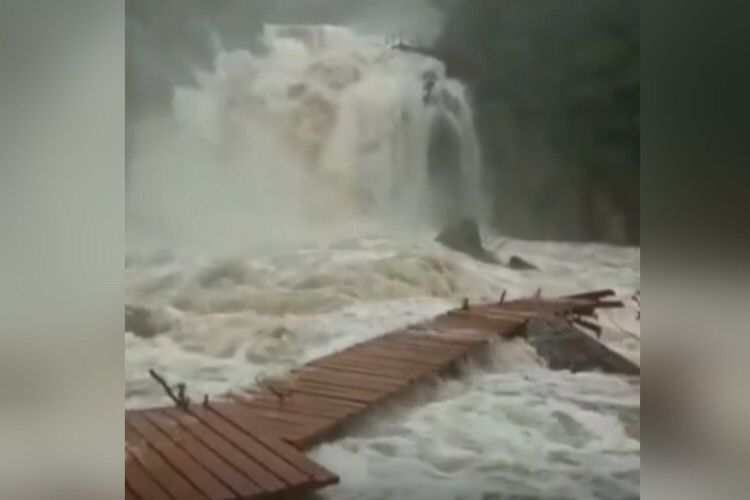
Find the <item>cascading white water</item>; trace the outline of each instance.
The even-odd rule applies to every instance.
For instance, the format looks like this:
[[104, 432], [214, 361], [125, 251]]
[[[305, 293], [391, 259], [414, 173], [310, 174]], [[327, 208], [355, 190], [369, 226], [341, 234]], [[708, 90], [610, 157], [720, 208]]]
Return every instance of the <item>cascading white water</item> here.
[[[199, 74], [200, 88], [177, 88], [174, 102], [177, 119], [183, 125], [201, 132], [219, 150], [223, 164], [255, 186], [293, 184], [298, 209], [326, 217], [342, 213], [367, 215], [402, 221], [410, 217], [422, 221], [469, 213], [477, 215], [480, 156], [471, 110], [462, 83], [445, 77], [445, 65], [434, 58], [390, 48], [384, 40], [360, 36], [346, 28], [330, 26], [267, 25], [263, 35], [264, 52], [256, 55], [246, 51], [220, 52], [213, 74]], [[433, 125], [440, 120], [448, 123], [453, 145], [448, 166], [444, 154], [430, 155], [431, 148], [439, 147]], [[437, 155], [441, 172], [450, 171], [451, 191], [437, 190], [431, 165]]]
[[[307, 361], [448, 310], [467, 297], [473, 303], [531, 294], [541, 285], [546, 296], [612, 287], [625, 297], [640, 287], [640, 252], [636, 249], [560, 243], [524, 242], [485, 235], [484, 243], [492, 252], [523, 255], [542, 269], [535, 273], [482, 263], [435, 243], [433, 230], [408, 225], [459, 211], [475, 211], [480, 160], [471, 111], [461, 83], [445, 77], [443, 64], [428, 57], [392, 49], [383, 42], [336, 27], [268, 26], [262, 53], [220, 53], [213, 73], [199, 75], [200, 86], [176, 90], [174, 106], [179, 128], [160, 122], [144, 129], [134, 161], [129, 190], [129, 226], [159, 239], [155, 250], [135, 238], [126, 263], [127, 303], [148, 309], [155, 336], [126, 332], [126, 405], [133, 408], [169, 402], [147, 371], [152, 367], [172, 380], [186, 382], [193, 401], [247, 387], [258, 375], [283, 373]], [[518, 497], [621, 498], [638, 496], [640, 449], [627, 424], [639, 415], [640, 386], [603, 374], [548, 372], [524, 345], [499, 344], [489, 352], [490, 364], [470, 366], [462, 377], [425, 390], [424, 400], [412, 402], [338, 441], [315, 449], [314, 458], [341, 475], [341, 484], [323, 491], [327, 499], [389, 498], [440, 499]], [[408, 235], [386, 228], [377, 235], [363, 232], [357, 212], [385, 220], [407, 220]], [[602, 340], [638, 360], [641, 344], [629, 336], [608, 328]], [[634, 310], [612, 311], [619, 326], [637, 329]], [[319, 239], [287, 245], [286, 238], [309, 230]], [[341, 234], [323, 231], [343, 218], [356, 221]], [[271, 249], [259, 248], [259, 237], [272, 239]]]

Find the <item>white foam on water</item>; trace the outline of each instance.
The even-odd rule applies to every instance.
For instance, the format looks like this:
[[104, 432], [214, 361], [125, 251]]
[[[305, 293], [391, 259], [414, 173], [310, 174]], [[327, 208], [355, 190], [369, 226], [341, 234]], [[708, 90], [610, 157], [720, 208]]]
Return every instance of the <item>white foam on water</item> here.
[[[146, 368], [155, 362], [178, 379], [191, 381], [200, 395], [201, 372], [214, 373], [208, 378], [226, 377], [223, 383], [211, 380], [211, 388], [246, 386], [249, 373], [286, 368], [385, 331], [426, 319], [458, 305], [465, 296], [473, 302], [496, 300], [506, 289], [510, 297], [533, 294], [541, 286], [546, 296], [610, 286], [626, 297], [639, 287], [639, 251], [605, 246], [511, 242], [501, 246], [500, 255], [515, 250], [541, 267], [541, 271], [518, 271], [495, 265], [485, 264], [445, 248], [423, 236], [405, 240], [367, 239], [342, 241], [323, 248], [302, 249], [281, 254], [216, 260], [158, 255], [151, 260], [132, 257], [126, 271], [128, 303], [145, 306], [160, 316], [160, 323], [170, 326], [168, 331], [150, 340], [127, 336], [128, 370], [141, 373], [127, 388], [143, 397], [146, 390], [156, 402], [163, 399], [159, 387], [149, 381]], [[640, 349], [637, 340], [607, 327], [602, 339], [622, 352], [636, 356]], [[617, 314], [635, 318], [634, 305], [630, 305]], [[619, 272], [612, 272], [612, 261], [618, 259]]]
[[[256, 375], [281, 373], [304, 362], [390, 330], [428, 318], [458, 305], [465, 295], [476, 301], [496, 299], [505, 288], [511, 298], [532, 293], [540, 286], [551, 295], [611, 286], [626, 297], [639, 287], [639, 250], [593, 245], [488, 240], [488, 247], [500, 247], [500, 256], [515, 252], [541, 267], [541, 272], [521, 271], [480, 263], [423, 238], [404, 239], [355, 239], [283, 254], [217, 261], [195, 259], [185, 265], [172, 261], [128, 267], [128, 300], [162, 311], [176, 322], [171, 330], [150, 340], [126, 335], [126, 389], [128, 407], [168, 403], [162, 391], [146, 374], [152, 366], [174, 381], [187, 381], [189, 396], [199, 400], [203, 393], [215, 395], [254, 384]], [[483, 498], [477, 492], [576, 498], [623, 498], [639, 495], [640, 445], [627, 434], [627, 424], [637, 418], [640, 405], [640, 386], [617, 377], [592, 373], [552, 372], [543, 367], [534, 354], [515, 344], [498, 343], [489, 356], [489, 362], [471, 368], [462, 378], [440, 382], [424, 396], [395, 412], [379, 413], [343, 440], [318, 447], [312, 456], [342, 476], [342, 484], [323, 491], [323, 498]], [[640, 342], [606, 327], [603, 341], [636, 359]], [[620, 314], [635, 316], [635, 307], [629, 304]]]
[[[461, 83], [445, 78], [443, 64], [428, 57], [391, 50], [379, 41], [336, 27], [274, 26], [265, 31], [266, 52], [257, 55], [244, 51], [218, 54], [215, 72], [200, 74], [200, 88], [180, 89], [175, 93], [175, 117], [168, 134], [159, 123], [145, 130], [148, 145], [135, 157], [128, 199], [127, 303], [148, 308], [165, 331], [147, 340], [126, 332], [126, 406], [131, 408], [169, 403], [162, 390], [147, 374], [152, 367], [174, 382], [187, 382], [188, 395], [195, 400], [252, 385], [258, 375], [281, 373], [304, 362], [399, 327], [427, 319], [456, 306], [467, 296], [472, 303], [533, 294], [540, 286], [545, 296], [609, 288], [626, 298], [640, 287], [640, 250], [602, 245], [520, 241], [488, 236], [484, 244], [505, 261], [514, 253], [538, 265], [541, 271], [521, 271], [479, 262], [435, 244], [431, 215], [440, 201], [429, 181], [428, 153], [431, 124], [442, 112], [459, 138], [460, 199], [477, 201], [479, 156], [469, 105]], [[376, 415], [340, 441], [316, 448], [314, 457], [341, 475], [342, 483], [321, 493], [326, 498], [501, 498], [496, 494], [580, 498], [621, 498], [639, 495], [640, 446], [625, 430], [639, 410], [639, 386], [614, 376], [548, 371], [528, 347], [516, 342], [495, 344], [484, 362], [469, 366], [462, 377], [426, 388], [419, 399]], [[601, 313], [604, 342], [638, 362], [641, 351], [635, 304], [626, 301], [626, 309]], [[435, 105], [425, 104], [424, 79], [429, 72], [436, 76]], [[457, 209], [477, 213], [470, 203]]]
[[432, 402], [418, 406], [405, 414], [370, 422], [367, 431], [318, 448], [312, 456], [341, 474], [341, 484], [324, 492], [324, 498], [481, 498], [492, 493], [501, 498], [525, 495], [536, 498], [616, 498], [637, 497], [639, 492], [640, 444], [626, 434], [618, 414], [638, 412], [640, 394], [625, 382], [615, 383], [610, 377], [594, 374], [555, 374], [540, 368], [516, 368], [513, 372], [476, 374], [458, 381], [445, 383]]
[[[262, 38], [265, 50], [261, 55], [242, 50], [217, 54], [215, 71], [198, 74], [199, 86], [174, 89], [174, 120], [177, 131], [144, 131], [142, 142], [155, 141], [159, 157], [137, 158], [132, 166], [130, 214], [155, 224], [162, 218], [163, 232], [192, 236], [196, 228], [219, 224], [228, 230], [242, 218], [256, 243], [262, 236], [277, 242], [284, 232], [315, 233], [350, 222], [355, 215], [410, 229], [417, 222], [434, 220], [439, 208], [449, 203], [452, 210], [476, 213], [481, 199], [479, 185], [480, 153], [471, 110], [463, 84], [445, 76], [445, 64], [428, 56], [390, 48], [384, 41], [358, 35], [346, 28], [329, 26], [266, 26]], [[450, 196], [435, 193], [430, 180], [429, 155], [432, 123], [448, 119], [455, 139], [458, 182]], [[180, 220], [182, 212], [195, 215], [190, 221]], [[460, 200], [457, 206], [449, 198]]]

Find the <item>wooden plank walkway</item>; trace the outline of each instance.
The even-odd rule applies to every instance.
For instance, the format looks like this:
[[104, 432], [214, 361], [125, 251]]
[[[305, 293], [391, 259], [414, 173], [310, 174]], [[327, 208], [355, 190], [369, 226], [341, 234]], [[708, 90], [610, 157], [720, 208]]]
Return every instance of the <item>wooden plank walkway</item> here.
[[387, 400], [402, 395], [418, 384], [450, 370], [459, 362], [477, 353], [497, 336], [509, 338], [525, 334], [528, 320], [539, 316], [592, 315], [597, 307], [613, 307], [622, 304], [603, 301], [611, 292], [601, 291], [549, 300], [531, 298], [465, 308], [441, 315], [430, 321], [386, 334], [312, 361], [295, 370], [283, 381], [265, 384], [260, 390], [234, 392], [222, 400], [190, 405], [186, 408], [168, 407], [126, 411], [126, 498], [143, 500], [162, 499], [180, 500], [199, 499], [222, 500], [268, 498], [305, 492], [338, 482], [336, 475], [308, 459], [302, 451], [333, 436], [356, 418]]

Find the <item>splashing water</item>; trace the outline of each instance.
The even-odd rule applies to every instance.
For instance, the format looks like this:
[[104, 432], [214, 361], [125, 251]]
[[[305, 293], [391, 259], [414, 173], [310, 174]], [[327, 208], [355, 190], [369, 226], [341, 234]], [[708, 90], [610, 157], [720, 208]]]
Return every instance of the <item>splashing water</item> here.
[[[402, 220], [405, 215], [429, 219], [448, 210], [475, 214], [478, 194], [479, 148], [464, 87], [457, 81], [446, 78], [443, 62], [421, 55], [392, 49], [381, 40], [360, 36], [345, 28], [329, 26], [265, 26], [262, 55], [243, 51], [219, 53], [214, 74], [200, 74], [200, 89], [179, 88], [175, 94], [175, 113], [182, 124], [199, 131], [220, 150], [237, 175], [245, 175], [251, 184], [293, 184], [303, 211], [313, 210], [324, 219], [341, 212]], [[333, 200], [328, 207], [320, 207], [326, 196]], [[458, 200], [448, 207], [446, 200]]]
[[[167, 252], [131, 245], [126, 266], [127, 302], [150, 310], [165, 331], [148, 340], [126, 332], [126, 405], [133, 408], [167, 402], [163, 392], [147, 375], [152, 367], [172, 380], [186, 382], [192, 400], [250, 385], [259, 374], [273, 374], [382, 333], [439, 314], [469, 297], [472, 302], [494, 300], [506, 289], [511, 297], [532, 293], [541, 285], [548, 296], [611, 286], [625, 297], [640, 286], [640, 250], [596, 245], [526, 242], [484, 238], [490, 251], [518, 253], [542, 268], [538, 273], [480, 263], [435, 244], [433, 230], [411, 230], [456, 214], [480, 212], [478, 186], [480, 159], [471, 110], [461, 83], [446, 78], [443, 64], [429, 57], [390, 49], [384, 42], [331, 26], [267, 26], [261, 52], [220, 52], [214, 72], [199, 75], [200, 87], [176, 89], [174, 107], [179, 135], [150, 134], [154, 147], [136, 160], [135, 186], [129, 194], [131, 226], [162, 220], [155, 232]], [[549, 372], [525, 346], [502, 343], [490, 351], [488, 364], [468, 367], [464, 376], [427, 389], [422, 401], [376, 416], [341, 440], [317, 448], [313, 456], [342, 476], [342, 485], [324, 490], [323, 498], [502, 498], [506, 495], [557, 498], [625, 498], [639, 495], [640, 446], [625, 427], [639, 412], [640, 387], [619, 378], [597, 374]], [[603, 340], [637, 361], [640, 341], [607, 328]], [[637, 328], [633, 308], [612, 313], [628, 330]], [[257, 246], [261, 235], [281, 244], [270, 250]], [[319, 237], [312, 241], [286, 241], [309, 231]], [[385, 221], [385, 228], [363, 224], [370, 219]], [[344, 237], [328, 229], [343, 222]], [[220, 255], [205, 251], [208, 244], [220, 247]], [[397, 222], [410, 233], [394, 231]]]
[[[145, 306], [173, 322], [167, 331], [149, 340], [126, 334], [126, 405], [132, 407], [169, 403], [160, 387], [147, 374], [152, 366], [172, 380], [186, 382], [192, 400], [252, 385], [258, 374], [272, 375], [396, 328], [428, 318], [457, 306], [465, 295], [473, 302], [496, 300], [505, 289], [511, 298], [532, 294], [540, 285], [549, 296], [611, 286], [624, 298], [639, 288], [639, 250], [596, 245], [510, 241], [488, 237], [485, 242], [491, 251], [519, 253], [541, 267], [541, 272], [521, 271], [480, 262], [439, 246], [429, 233], [409, 237], [355, 238], [268, 255], [242, 255], [223, 261], [173, 253], [164, 255], [132, 254], [126, 270], [128, 302]], [[344, 438], [314, 450], [313, 457], [342, 476], [341, 485], [324, 490], [321, 498], [342, 499], [433, 499], [526, 497], [531, 498], [635, 498], [639, 491], [640, 446], [627, 429], [639, 417], [640, 386], [614, 376], [592, 373], [551, 372], [523, 345], [499, 343], [488, 354], [489, 362], [478, 363], [457, 379], [442, 380], [420, 398], [392, 411], [378, 412]], [[607, 320], [611, 313], [624, 328], [638, 332], [634, 304], [624, 310], [611, 311], [601, 317], [604, 343], [638, 361], [640, 341], [623, 334]]]

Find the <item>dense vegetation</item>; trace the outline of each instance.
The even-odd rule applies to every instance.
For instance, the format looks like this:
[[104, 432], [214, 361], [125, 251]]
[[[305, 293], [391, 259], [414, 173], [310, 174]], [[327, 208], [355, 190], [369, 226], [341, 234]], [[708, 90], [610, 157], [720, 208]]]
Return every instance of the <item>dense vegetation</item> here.
[[639, 242], [640, 126], [640, 72], [639, 3], [629, 0], [548, 0], [542, 1], [434, 0], [445, 13], [446, 25], [434, 49], [448, 61], [459, 65], [472, 87], [489, 188], [493, 199], [495, 221], [505, 232], [534, 238], [587, 239]]

